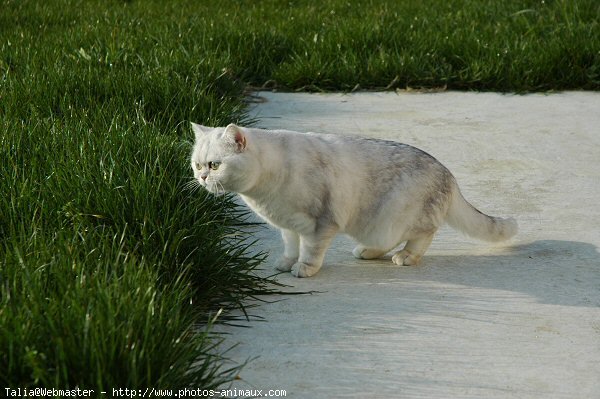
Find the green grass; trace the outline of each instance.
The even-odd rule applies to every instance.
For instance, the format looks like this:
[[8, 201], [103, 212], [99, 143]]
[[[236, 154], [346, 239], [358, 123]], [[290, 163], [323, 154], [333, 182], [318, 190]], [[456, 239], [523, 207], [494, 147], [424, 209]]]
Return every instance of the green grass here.
[[214, 199], [188, 185], [192, 175], [187, 163], [191, 138], [187, 120], [215, 126], [245, 120], [243, 94], [245, 87], [267, 85], [289, 90], [350, 90], [356, 88], [446, 87], [450, 89], [520, 91], [600, 88], [600, 4], [596, 1], [331, 1], [85, 1], [5, 1], [0, 1], [0, 293], [0, 382], [6, 387], [42, 387], [96, 389], [213, 387], [234, 377], [235, 369], [227, 369], [216, 346], [220, 339], [208, 333], [209, 321], [218, 309], [243, 308], [248, 298], [272, 292], [274, 286], [254, 274], [262, 259], [250, 250], [252, 237], [240, 230], [245, 215], [226, 197]]
[[[369, 88], [444, 87], [461, 90], [526, 91], [600, 88], [600, 4], [596, 1], [475, 1], [471, 0], [437, 1], [346, 1], [320, 2], [321, 6], [305, 7], [301, 15], [288, 9], [285, 19], [267, 17], [266, 21], [275, 20], [275, 26], [261, 34], [272, 38], [273, 45], [281, 41], [278, 37], [286, 36], [288, 51], [279, 55], [278, 63], [254, 82], [258, 84], [268, 77], [288, 89], [306, 88], [320, 90], [349, 90], [355, 87]], [[295, 31], [285, 36], [285, 31]]]
[[189, 119], [218, 124], [241, 117], [240, 86], [226, 77], [218, 65], [180, 54], [172, 58], [172, 26], [155, 29], [145, 25], [143, 8], [135, 12], [126, 4], [114, 3], [104, 9], [103, 2], [62, 5], [57, 2], [5, 2], [1, 8], [2, 65], [0, 115], [0, 260], [0, 382], [7, 387], [83, 387], [92, 389], [213, 387], [232, 378], [232, 371], [224, 368], [214, 347], [220, 340], [205, 332], [209, 316], [221, 308], [243, 307], [245, 299], [271, 291], [268, 282], [253, 275], [262, 258], [249, 253], [250, 238], [239, 231], [244, 216], [227, 197], [214, 200], [188, 184], [191, 179], [188, 161], [190, 149], [188, 125], [181, 123]]
[[[59, 387], [173, 387], [194, 385], [207, 386], [220, 380], [209, 350], [215, 343], [204, 334], [194, 335], [196, 322], [206, 322], [209, 313], [223, 307], [241, 306], [244, 299], [267, 291], [267, 283], [250, 273], [260, 262], [260, 258], [247, 255], [245, 237], [237, 231], [243, 216], [226, 198], [216, 202], [187, 186], [187, 148], [178, 138], [146, 125], [130, 128], [137, 119], [125, 119], [119, 123], [116, 119], [98, 128], [86, 121], [49, 119], [32, 123], [27, 129], [15, 124], [5, 124], [2, 129], [0, 190], [5, 193], [0, 200], [2, 245], [0, 249], [1, 306], [0, 311], [0, 380], [7, 386], [37, 385]], [[225, 246], [220, 241], [237, 234], [241, 239]], [[197, 367], [199, 372], [186, 373]], [[202, 367], [195, 365], [201, 359]]]

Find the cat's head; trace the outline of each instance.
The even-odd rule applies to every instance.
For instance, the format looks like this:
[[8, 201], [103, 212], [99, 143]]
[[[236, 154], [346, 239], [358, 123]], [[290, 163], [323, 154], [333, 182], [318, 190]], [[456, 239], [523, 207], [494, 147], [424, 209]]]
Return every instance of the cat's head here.
[[202, 187], [215, 194], [222, 194], [226, 192], [244, 193], [252, 188], [256, 182], [257, 176], [257, 161], [251, 149], [247, 133], [244, 128], [231, 124], [226, 127], [207, 127], [192, 123], [192, 128], [195, 134], [195, 139], [191, 159], [191, 166], [194, 172], [194, 177]]

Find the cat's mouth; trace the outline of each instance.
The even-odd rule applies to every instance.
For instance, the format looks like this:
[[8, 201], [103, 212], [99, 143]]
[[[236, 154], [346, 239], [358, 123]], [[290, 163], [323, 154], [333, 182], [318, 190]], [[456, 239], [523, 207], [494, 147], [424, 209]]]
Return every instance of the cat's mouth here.
[[226, 194], [227, 192], [228, 191], [223, 188], [222, 184], [216, 181], [215, 181], [204, 182], [206, 183], [202, 185], [207, 191], [216, 196], [220, 196]]

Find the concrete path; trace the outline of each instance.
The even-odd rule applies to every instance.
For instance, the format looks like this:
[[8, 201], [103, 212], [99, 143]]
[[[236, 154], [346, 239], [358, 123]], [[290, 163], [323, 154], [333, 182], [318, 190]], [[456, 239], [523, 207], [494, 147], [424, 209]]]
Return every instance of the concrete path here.
[[[277, 277], [295, 291], [318, 291], [310, 295], [290, 296], [252, 310], [267, 321], [250, 321], [251, 328], [227, 328], [229, 345], [240, 343], [228, 355], [239, 363], [253, 357], [233, 386], [239, 389], [284, 390], [290, 398], [600, 398], [600, 93], [568, 93], [518, 96], [483, 93], [366, 93], [346, 95], [258, 93], [267, 101], [251, 108], [259, 127], [335, 133], [392, 139], [417, 146], [435, 156], [454, 173], [466, 198], [483, 211], [491, 215], [516, 217], [521, 231], [509, 246], [499, 247], [469, 239], [447, 227], [440, 230], [420, 267], [397, 267], [389, 259], [357, 262], [351, 255], [353, 244], [348, 238], [339, 237], [328, 252], [323, 269], [313, 278], [299, 280], [288, 274]], [[270, 253], [269, 268], [283, 249], [277, 232], [266, 228], [258, 233], [262, 249]]]

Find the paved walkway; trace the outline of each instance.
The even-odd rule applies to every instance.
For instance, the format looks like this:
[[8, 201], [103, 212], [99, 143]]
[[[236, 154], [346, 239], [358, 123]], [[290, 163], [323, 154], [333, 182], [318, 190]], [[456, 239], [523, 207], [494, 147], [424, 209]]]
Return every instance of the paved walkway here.
[[[345, 236], [336, 239], [318, 276], [299, 280], [288, 274], [277, 277], [294, 290], [319, 292], [309, 295], [284, 297], [282, 301], [261, 306], [253, 312], [267, 320], [249, 322], [250, 328], [227, 328], [229, 344], [240, 343], [228, 355], [238, 363], [255, 357], [242, 371], [233, 388], [262, 389], [263, 396], [271, 389], [285, 389], [289, 398], [600, 398], [600, 93], [576, 92], [527, 96], [450, 92], [434, 94], [406, 93], [372, 93], [340, 95], [258, 93], [267, 101], [252, 107], [257, 126], [386, 138], [412, 144], [434, 155], [454, 173], [466, 198], [487, 214], [517, 217], [521, 230], [509, 247], [497, 247], [465, 237], [446, 227], [437, 234], [420, 267], [397, 267], [390, 260], [358, 261], [351, 256], [353, 245]], [[282, 251], [278, 233], [266, 228], [259, 233], [262, 249], [271, 252], [268, 268]]]

